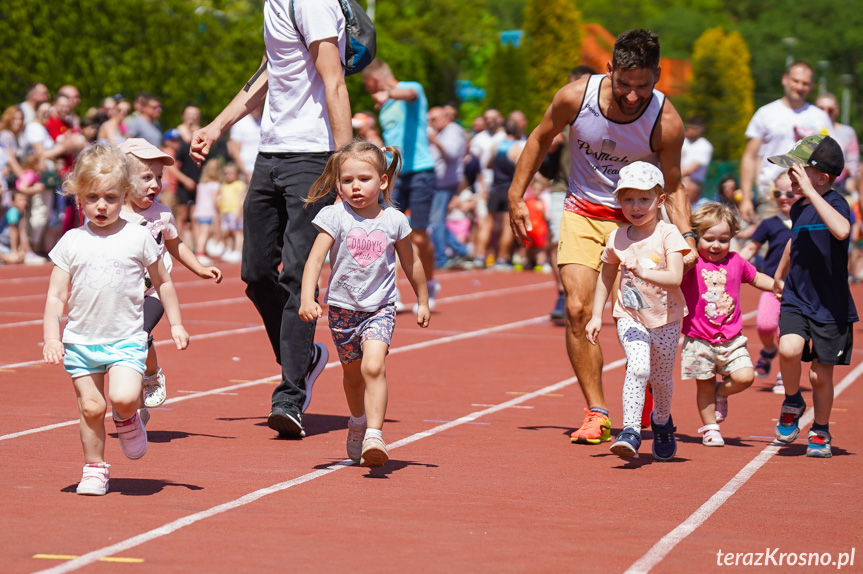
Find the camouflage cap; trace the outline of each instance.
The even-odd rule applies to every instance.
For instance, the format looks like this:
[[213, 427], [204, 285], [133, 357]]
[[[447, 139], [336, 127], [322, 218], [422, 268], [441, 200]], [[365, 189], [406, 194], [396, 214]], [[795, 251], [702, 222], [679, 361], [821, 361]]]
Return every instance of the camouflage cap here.
[[795, 164], [808, 165], [828, 174], [837, 176], [841, 174], [844, 168], [844, 154], [839, 144], [832, 137], [825, 135], [812, 135], [798, 141], [790, 152], [781, 155], [769, 157], [768, 161], [779, 166], [789, 168]]

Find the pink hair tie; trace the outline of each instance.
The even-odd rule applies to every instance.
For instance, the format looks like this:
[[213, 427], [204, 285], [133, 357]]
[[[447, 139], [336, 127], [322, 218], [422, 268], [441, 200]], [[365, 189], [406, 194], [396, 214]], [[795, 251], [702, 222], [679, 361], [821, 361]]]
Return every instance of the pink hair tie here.
[[386, 155], [387, 151], [386, 147], [381, 147], [380, 150], [384, 155], [385, 153]]

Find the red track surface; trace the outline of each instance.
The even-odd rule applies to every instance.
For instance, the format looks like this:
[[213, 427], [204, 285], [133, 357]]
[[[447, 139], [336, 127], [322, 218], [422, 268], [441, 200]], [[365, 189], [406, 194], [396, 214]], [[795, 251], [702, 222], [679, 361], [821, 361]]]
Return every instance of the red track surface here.
[[[381, 470], [344, 465], [347, 412], [335, 350], [325, 322], [319, 322], [317, 339], [330, 347], [331, 363], [319, 379], [306, 421], [308, 437], [301, 441], [277, 440], [265, 421], [278, 370], [256, 312], [244, 296], [237, 265], [225, 265], [227, 280], [219, 286], [196, 279], [183, 268], [174, 269], [185, 323], [193, 338], [189, 350], [172, 350], [165, 323], [156, 331], [160, 361], [167, 375], [169, 402], [152, 412], [149, 453], [139, 462], [123, 458], [110, 423], [106, 458], [111, 464], [111, 490], [106, 497], [84, 497], [74, 494], [82, 463], [74, 392], [63, 368], [41, 365], [41, 319], [49, 269], [0, 266], [0, 461], [0, 571], [189, 572], [287, 571], [292, 572], [690, 572], [730, 570], [717, 564], [717, 552], [756, 553], [779, 548], [778, 553], [850, 553], [859, 542], [861, 504], [856, 438], [863, 436], [863, 421], [856, 415], [863, 400], [863, 353], [855, 348], [851, 367], [836, 369], [837, 396], [833, 414], [834, 458], [827, 460], [806, 459], [804, 441], [778, 450], [769, 446], [781, 400], [763, 379], [730, 401], [730, 419], [722, 425], [727, 447], [719, 449], [701, 446], [694, 383], [677, 381], [673, 411], [681, 446], [674, 462], [656, 464], [650, 454], [650, 432], [638, 460], [628, 462], [608, 453], [608, 446], [570, 445], [568, 434], [581, 423], [584, 402], [564, 350], [563, 329], [546, 320], [556, 294], [549, 276], [530, 273], [461, 272], [440, 275], [443, 288], [429, 330], [420, 330], [409, 315], [400, 315], [387, 368], [391, 397], [383, 436], [391, 446], [391, 461]], [[606, 362], [604, 384], [616, 432], [620, 428], [623, 355], [609, 317], [601, 336]], [[759, 293], [744, 287], [743, 311], [754, 311]], [[752, 354], [760, 349], [751, 315], [745, 324]], [[854, 566], [842, 571], [861, 571], [863, 548], [856, 548]], [[835, 565], [793, 571], [835, 571]]]

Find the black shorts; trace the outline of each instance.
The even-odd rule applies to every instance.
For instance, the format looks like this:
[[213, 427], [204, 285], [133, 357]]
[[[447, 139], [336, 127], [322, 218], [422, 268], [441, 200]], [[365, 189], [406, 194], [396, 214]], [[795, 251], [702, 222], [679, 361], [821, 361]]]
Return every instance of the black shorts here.
[[506, 188], [497, 188], [499, 189], [491, 188], [487, 202], [488, 212], [491, 213], [509, 213], [508, 192], [508, 187]]
[[783, 311], [780, 316], [779, 325], [780, 336], [792, 334], [798, 335], [805, 340], [802, 361], [809, 362], [815, 360], [824, 365], [850, 365], [853, 342], [853, 324], [849, 322], [841, 323], [821, 323], [795, 312]]

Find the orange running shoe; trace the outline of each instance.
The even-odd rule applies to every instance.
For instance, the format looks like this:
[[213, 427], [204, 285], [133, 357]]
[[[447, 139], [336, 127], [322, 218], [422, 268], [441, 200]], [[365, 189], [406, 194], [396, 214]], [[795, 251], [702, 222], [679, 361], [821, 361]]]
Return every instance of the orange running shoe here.
[[581, 428], [571, 433], [571, 443], [577, 443], [598, 444], [601, 442], [606, 442], [611, 440], [610, 430], [611, 426], [609, 418], [601, 413], [591, 411], [585, 407], [586, 416], [582, 424]]
[[646, 430], [651, 428], [651, 420], [650, 416], [654, 406], [654, 401], [652, 387], [649, 382], [646, 387], [644, 404], [641, 419], [641, 429]]

